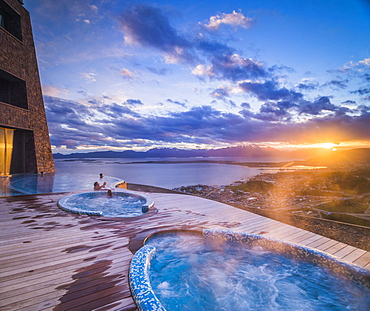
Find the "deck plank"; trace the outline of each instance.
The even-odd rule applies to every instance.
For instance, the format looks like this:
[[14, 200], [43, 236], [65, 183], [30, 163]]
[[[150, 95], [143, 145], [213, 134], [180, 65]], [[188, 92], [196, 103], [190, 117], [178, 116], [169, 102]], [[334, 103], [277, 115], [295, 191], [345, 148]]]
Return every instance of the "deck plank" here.
[[345, 256], [342, 257], [342, 260], [350, 262], [354, 262], [355, 261], [363, 255], [366, 254], [366, 251], [361, 249], [357, 249], [357, 248], [350, 253]]
[[133, 255], [129, 249], [129, 239], [140, 233], [149, 234], [157, 230], [183, 229], [198, 230], [209, 228], [242, 232], [249, 232], [317, 249], [370, 270], [370, 256], [368, 252], [274, 220], [218, 202], [199, 197], [179, 194], [142, 193], [154, 199], [157, 213], [136, 218], [120, 220], [103, 220], [99, 217], [71, 214], [64, 211], [57, 207], [57, 201], [67, 194], [38, 195], [4, 198], [0, 198], [0, 228], [1, 232], [0, 245], [0, 309], [13, 311], [24, 310], [45, 310], [111, 311], [120, 310], [133, 311], [137, 310], [130, 293], [128, 282], [128, 268]]

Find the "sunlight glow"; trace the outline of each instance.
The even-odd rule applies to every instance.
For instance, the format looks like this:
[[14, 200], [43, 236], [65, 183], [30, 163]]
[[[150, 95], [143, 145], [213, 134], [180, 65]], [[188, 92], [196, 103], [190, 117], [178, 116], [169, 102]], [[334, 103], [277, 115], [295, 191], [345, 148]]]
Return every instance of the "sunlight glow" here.
[[336, 144], [332, 143], [322, 143], [321, 146], [322, 148], [329, 149], [333, 148], [337, 145]]

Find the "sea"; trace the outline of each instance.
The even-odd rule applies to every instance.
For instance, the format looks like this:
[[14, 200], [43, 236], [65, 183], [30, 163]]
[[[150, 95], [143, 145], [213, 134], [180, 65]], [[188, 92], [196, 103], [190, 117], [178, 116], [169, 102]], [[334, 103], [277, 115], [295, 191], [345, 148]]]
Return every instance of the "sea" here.
[[231, 184], [238, 181], [244, 181], [261, 173], [272, 172], [276, 172], [277, 169], [267, 169], [261, 165], [261, 167], [249, 167], [240, 165], [217, 163], [209, 163], [199, 162], [204, 160], [215, 161], [258, 162], [280, 162], [276, 159], [258, 158], [194, 158], [190, 159], [170, 158], [142, 158], [138, 159], [122, 158], [96, 158], [92, 159], [55, 159], [56, 173], [65, 173], [96, 174], [98, 179], [100, 172], [107, 176], [115, 177], [131, 183], [154, 186], [171, 189], [183, 186], [196, 185], [222, 186]]

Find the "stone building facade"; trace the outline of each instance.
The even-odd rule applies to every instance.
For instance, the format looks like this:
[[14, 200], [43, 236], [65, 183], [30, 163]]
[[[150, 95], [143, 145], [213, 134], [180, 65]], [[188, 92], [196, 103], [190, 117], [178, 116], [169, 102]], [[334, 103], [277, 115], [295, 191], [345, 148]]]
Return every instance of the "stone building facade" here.
[[35, 50], [30, 18], [29, 13], [23, 6], [22, 0], [0, 0], [0, 176], [18, 173], [50, 173], [55, 172], [42, 94]]

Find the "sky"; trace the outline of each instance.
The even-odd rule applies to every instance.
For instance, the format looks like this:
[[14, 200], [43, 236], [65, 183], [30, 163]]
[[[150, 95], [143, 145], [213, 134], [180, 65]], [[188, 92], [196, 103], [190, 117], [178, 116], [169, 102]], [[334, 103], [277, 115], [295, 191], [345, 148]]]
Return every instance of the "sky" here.
[[153, 148], [203, 149], [247, 145], [285, 149], [317, 147], [370, 147], [370, 3], [364, 0], [339, 0], [333, 1], [311, 0], [197, 1], [77, 0], [24, 0], [24, 7], [30, 12], [52, 148], [54, 153], [64, 153], [109, 150], [130, 150], [143, 151]]

